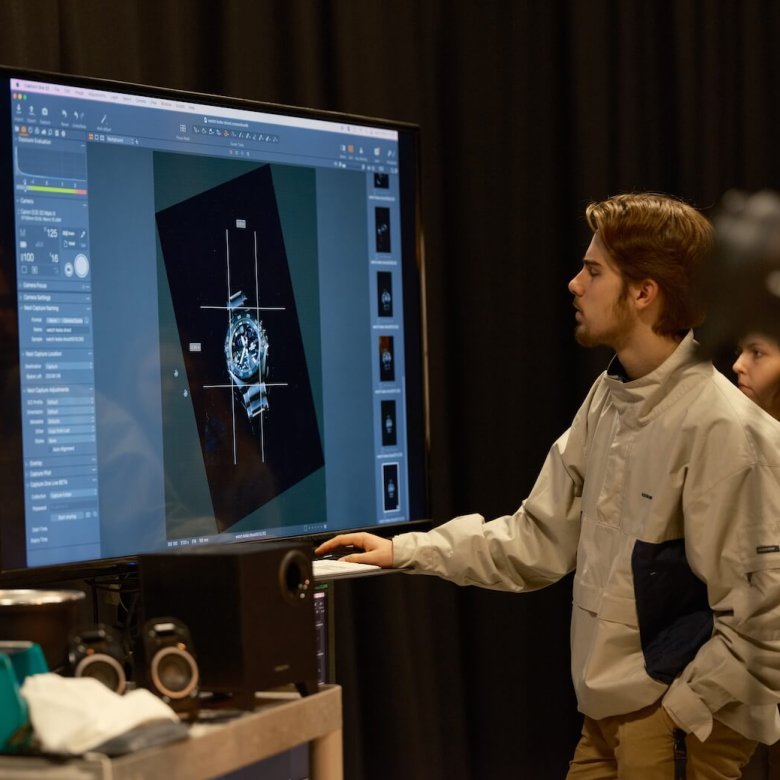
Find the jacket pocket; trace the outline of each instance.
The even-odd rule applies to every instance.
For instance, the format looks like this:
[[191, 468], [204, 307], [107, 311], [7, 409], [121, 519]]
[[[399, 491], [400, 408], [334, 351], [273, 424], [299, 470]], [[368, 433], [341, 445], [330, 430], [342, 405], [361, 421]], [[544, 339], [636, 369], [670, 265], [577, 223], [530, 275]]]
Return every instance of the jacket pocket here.
[[651, 543], [637, 540], [632, 551], [632, 571], [641, 643], [648, 676], [667, 684], [671, 683], [695, 656], [699, 649], [712, 635], [713, 617], [708, 601], [706, 585], [691, 572], [686, 558], [683, 538], [657, 543]]

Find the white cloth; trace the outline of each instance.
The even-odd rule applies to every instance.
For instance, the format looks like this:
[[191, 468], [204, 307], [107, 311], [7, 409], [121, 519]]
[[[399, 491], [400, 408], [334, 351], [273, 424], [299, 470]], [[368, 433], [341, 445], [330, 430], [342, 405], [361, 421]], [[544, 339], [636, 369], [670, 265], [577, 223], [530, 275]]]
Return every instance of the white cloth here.
[[27, 703], [34, 732], [44, 750], [52, 753], [79, 754], [94, 748], [109, 739], [147, 722], [158, 720], [178, 720], [178, 715], [166, 704], [146, 689], [137, 689], [122, 695], [117, 694], [95, 678], [66, 678], [54, 673], [46, 673], [27, 676], [19, 691]]

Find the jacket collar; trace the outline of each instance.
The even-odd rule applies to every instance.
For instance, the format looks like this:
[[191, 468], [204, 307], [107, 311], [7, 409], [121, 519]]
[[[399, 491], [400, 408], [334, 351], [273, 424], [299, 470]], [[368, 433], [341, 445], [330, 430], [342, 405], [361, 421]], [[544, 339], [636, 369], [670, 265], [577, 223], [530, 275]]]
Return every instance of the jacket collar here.
[[697, 353], [698, 345], [693, 336], [693, 332], [689, 331], [671, 355], [652, 372], [636, 380], [625, 381], [624, 371], [616, 357], [611, 362], [604, 379], [614, 404], [622, 418], [626, 422], [635, 421], [642, 426], [655, 417], [700, 383], [703, 375], [713, 370], [710, 363], [701, 359]]

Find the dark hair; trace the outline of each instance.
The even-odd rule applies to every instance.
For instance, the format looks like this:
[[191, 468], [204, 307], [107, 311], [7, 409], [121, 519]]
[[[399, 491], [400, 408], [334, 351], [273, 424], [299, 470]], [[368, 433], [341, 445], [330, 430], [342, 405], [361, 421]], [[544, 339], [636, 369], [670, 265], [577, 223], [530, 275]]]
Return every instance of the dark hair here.
[[586, 210], [587, 224], [598, 236], [625, 282], [638, 283], [646, 279], [655, 280], [664, 296], [661, 315], [653, 327], [655, 332], [664, 335], [680, 334], [704, 322], [704, 310], [693, 290], [693, 283], [700, 264], [710, 251], [713, 239], [713, 226], [699, 211], [679, 199], [656, 193], [620, 194], [603, 201], [589, 204]]

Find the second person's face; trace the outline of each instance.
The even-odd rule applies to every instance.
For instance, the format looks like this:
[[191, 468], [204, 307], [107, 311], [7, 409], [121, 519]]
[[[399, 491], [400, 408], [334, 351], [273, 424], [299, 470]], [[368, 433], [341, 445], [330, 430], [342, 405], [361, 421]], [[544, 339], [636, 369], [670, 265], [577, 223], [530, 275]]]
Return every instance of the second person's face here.
[[765, 410], [780, 420], [780, 344], [772, 338], [754, 332], [740, 342], [738, 356], [732, 367], [737, 376], [738, 388]]

